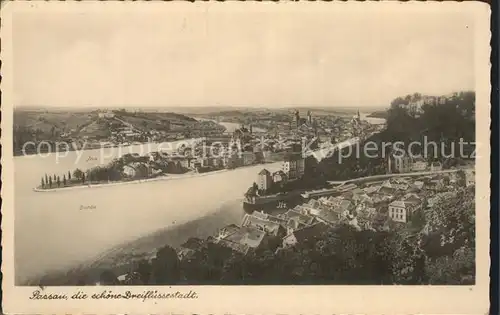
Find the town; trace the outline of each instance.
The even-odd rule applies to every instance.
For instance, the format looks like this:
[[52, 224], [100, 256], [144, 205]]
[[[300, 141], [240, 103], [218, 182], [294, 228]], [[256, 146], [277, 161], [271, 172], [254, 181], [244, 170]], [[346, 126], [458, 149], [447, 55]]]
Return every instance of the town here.
[[[129, 178], [149, 178], [154, 165], [164, 165], [159, 174], [202, 172], [262, 164], [246, 191], [242, 191], [243, 210], [241, 219], [227, 224], [212, 223], [218, 227], [206, 236], [190, 236], [175, 244], [145, 250], [129, 245], [96, 261], [90, 268], [76, 269], [64, 275], [40, 279], [40, 283], [51, 283], [91, 285], [190, 284], [270, 284], [274, 282], [290, 284], [308, 283], [311, 279], [331, 284], [446, 284], [474, 284], [475, 157], [471, 156], [451, 157], [442, 152], [432, 152], [433, 156], [422, 156], [408, 150], [402, 156], [388, 150], [386, 157], [347, 156], [342, 154], [352, 146], [416, 138], [424, 133], [432, 141], [448, 144], [457, 140], [456, 129], [463, 130], [459, 136], [470, 142], [474, 137], [474, 92], [461, 92], [441, 97], [428, 97], [416, 94], [394, 99], [387, 114], [387, 124], [374, 125], [362, 120], [359, 111], [338, 123], [334, 133], [324, 133], [318, 127], [325, 118], [315, 118], [312, 110], [307, 112], [304, 119], [299, 111], [290, 111], [288, 125], [281, 131], [265, 131], [251, 124], [238, 126], [234, 131], [205, 136], [179, 147], [173, 153], [152, 152], [144, 156], [129, 154], [113, 160]], [[443, 125], [433, 117], [453, 117], [452, 125]], [[104, 171], [103, 179], [111, 173]], [[42, 185], [48, 181], [42, 177]]]
[[[457, 204], [461, 203], [460, 196], [466, 195], [470, 203], [470, 195], [474, 193], [475, 181], [475, 171], [467, 168], [459, 169], [426, 171], [435, 175], [419, 175], [415, 172], [397, 174], [384, 180], [371, 180], [339, 185], [333, 190], [304, 194], [304, 203], [289, 209], [286, 204], [272, 214], [259, 211], [245, 214], [239, 224], [230, 224], [218, 230], [206, 239], [192, 237], [175, 249], [168, 247], [141, 256], [146, 258], [135, 263], [135, 268], [118, 268], [126, 273], [117, 276], [109, 270], [102, 273], [98, 281], [92, 285], [130, 285], [154, 282], [152, 269], [169, 255], [178, 258], [169, 258], [171, 263], [175, 263], [177, 276], [164, 281], [168, 283], [185, 283], [204, 283], [201, 278], [218, 283], [225, 278], [224, 273], [226, 264], [233, 266], [238, 263], [248, 264], [244, 257], [253, 260], [272, 255], [277, 263], [283, 263], [279, 257], [289, 257], [291, 251], [317, 245], [330, 233], [341, 233], [346, 229], [352, 229], [353, 233], [376, 233], [372, 235], [391, 235], [397, 233], [407, 239], [414, 237], [425, 239], [434, 239], [437, 232], [442, 232], [431, 219], [437, 206], [445, 211], [450, 202]], [[450, 240], [442, 240], [437, 247], [449, 245], [461, 236], [458, 230], [449, 235]], [[122, 266], [128, 266], [133, 258], [127, 255], [115, 263]], [[237, 274], [226, 280], [231, 284], [241, 280], [242, 275]], [[268, 172], [260, 172], [259, 179], [270, 180]], [[212, 275], [204, 274], [205, 268], [213, 268]], [[436, 250], [436, 245], [431, 243], [424, 246], [431, 247], [429, 251]], [[268, 279], [261, 279], [259, 283], [267, 283]], [[303, 269], [297, 276], [304, 276]], [[231, 265], [232, 258], [238, 260]]]
[[[312, 191], [303, 193], [303, 203], [287, 210], [287, 204], [283, 201], [279, 202], [276, 210], [271, 213], [256, 211], [245, 216], [240, 227], [232, 225], [222, 230], [213, 240], [244, 253], [258, 248], [266, 243], [248, 241], [251, 235], [282, 237], [282, 247], [291, 246], [312, 235], [324, 231], [326, 226], [335, 226], [341, 224], [348, 224], [359, 230], [367, 229], [377, 231], [398, 228], [406, 228], [419, 230], [423, 228], [423, 211], [433, 207], [439, 200], [453, 198], [464, 188], [475, 185], [475, 172], [471, 168], [442, 170], [440, 165], [434, 164], [426, 168], [420, 160], [407, 165], [400, 162], [407, 159], [391, 157], [387, 163], [397, 163], [398, 174], [385, 180], [367, 178], [357, 183], [338, 184], [335, 188]], [[283, 170], [272, 174], [264, 168], [258, 175], [257, 184], [259, 192], [265, 192], [272, 185], [276, 184], [275, 178], [282, 178], [303, 168], [297, 162], [290, 170], [289, 161], [284, 161]]]
[[[142, 156], [137, 153], [127, 153], [114, 159], [106, 165], [94, 167], [84, 171], [79, 169], [69, 170], [67, 174], [49, 176], [45, 174], [41, 179], [41, 183], [37, 188], [42, 190], [78, 186], [99, 185], [119, 181], [127, 181], [151, 179], [163, 177], [170, 174], [184, 174], [203, 173], [258, 164], [282, 161], [288, 159], [290, 155], [302, 155], [305, 147], [309, 150], [319, 149], [332, 147], [338, 141], [344, 141], [355, 137], [363, 139], [368, 135], [382, 129], [384, 125], [374, 125], [361, 120], [359, 110], [354, 117], [342, 120], [336, 119], [336, 127], [323, 129], [317, 125], [328, 126], [329, 116], [315, 119], [311, 111], [307, 111], [307, 118], [301, 118], [299, 112], [295, 111], [290, 117], [290, 122], [280, 132], [264, 131], [253, 131], [253, 125], [243, 125], [231, 132], [223, 131], [224, 127], [212, 129], [210, 133], [195, 133], [190, 129], [189, 136], [195, 135], [199, 137], [186, 140], [171, 149], [149, 152]], [[150, 140], [158, 141], [166, 135], [166, 131], [149, 130], [146, 135], [131, 130], [132, 124], [127, 127], [112, 128], [110, 142], [100, 142], [102, 148], [106, 148], [118, 143], [122, 144], [129, 140], [138, 140], [151, 136]], [[124, 112], [117, 113], [107, 112], [98, 114], [102, 119], [122, 121]], [[218, 126], [214, 123], [210, 124], [202, 120], [206, 126]], [[292, 176], [286, 179], [293, 180]], [[98, 137], [91, 140], [97, 141]], [[181, 135], [182, 138], [189, 135]]]
[[[38, 151], [51, 152], [58, 150], [85, 150], [129, 145], [141, 143], [159, 143], [179, 140], [205, 138], [211, 142], [221, 141], [226, 143], [238, 139], [242, 140], [242, 145], [249, 146], [260, 140], [280, 140], [280, 144], [287, 146], [305, 136], [317, 136], [321, 142], [338, 142], [341, 138], [345, 139], [355, 136], [361, 132], [361, 125], [353, 128], [350, 114], [334, 112], [323, 112], [315, 118], [310, 110], [301, 117], [298, 111], [288, 114], [276, 113], [270, 117], [273, 112], [256, 112], [248, 119], [243, 112], [238, 115], [240, 123], [231, 123], [231, 116], [219, 123], [221, 116], [211, 120], [212, 115], [202, 115], [196, 119], [179, 113], [150, 111], [128, 111], [124, 109], [110, 110], [96, 110], [88, 112], [42, 111], [35, 108], [14, 112], [14, 154], [19, 155], [33, 154]], [[224, 123], [239, 126], [228, 131]], [[362, 128], [377, 128], [363, 121]], [[267, 142], [267, 145], [276, 147], [276, 142]], [[66, 147], [59, 147], [63, 142]]]

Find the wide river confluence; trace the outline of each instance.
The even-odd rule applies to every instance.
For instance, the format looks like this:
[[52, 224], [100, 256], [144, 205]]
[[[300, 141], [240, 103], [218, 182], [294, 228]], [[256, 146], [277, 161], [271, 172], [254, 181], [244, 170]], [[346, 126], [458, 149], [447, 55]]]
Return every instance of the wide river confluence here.
[[[14, 158], [15, 176], [15, 271], [16, 283], [23, 283], [28, 279], [49, 272], [71, 267], [91, 258], [121, 243], [128, 242], [166, 228], [174, 228], [179, 225], [215, 213], [226, 215], [230, 211], [237, 219], [242, 213], [242, 201], [244, 192], [256, 178], [257, 173], [263, 166], [259, 165], [197, 177], [95, 188], [40, 192], [33, 191], [33, 187], [39, 184], [42, 176], [54, 174], [61, 176], [77, 168], [86, 169], [101, 164], [105, 164], [115, 157], [128, 152], [146, 153], [157, 148], [153, 145], [136, 145], [119, 150], [115, 148], [108, 148], [104, 154], [106, 158], [100, 159], [101, 150], [89, 150], [78, 152], [70, 152], [64, 157], [57, 158], [55, 154], [44, 156], [22, 156]], [[224, 123], [229, 130], [236, 128], [237, 124]], [[265, 167], [274, 170], [279, 167], [279, 162]], [[211, 231], [197, 231], [199, 235], [213, 232]], [[219, 212], [223, 206], [225, 211]]]

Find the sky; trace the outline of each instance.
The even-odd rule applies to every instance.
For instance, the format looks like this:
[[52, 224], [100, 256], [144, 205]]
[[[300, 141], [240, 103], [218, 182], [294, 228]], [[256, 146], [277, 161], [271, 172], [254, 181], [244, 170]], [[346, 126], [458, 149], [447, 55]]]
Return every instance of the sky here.
[[362, 10], [334, 6], [329, 10], [318, 9], [298, 10], [291, 5], [257, 6], [245, 6], [190, 5], [161, 10], [88, 11], [83, 8], [43, 14], [32, 11], [17, 13], [13, 20], [13, 74], [14, 101], [16, 106], [71, 107], [206, 106], [256, 106], [269, 108], [296, 106], [346, 107], [388, 106], [395, 97], [417, 92], [432, 95], [440, 95], [462, 90], [474, 90], [474, 17], [463, 10], [415, 10], [408, 6], [395, 6], [390, 10]]

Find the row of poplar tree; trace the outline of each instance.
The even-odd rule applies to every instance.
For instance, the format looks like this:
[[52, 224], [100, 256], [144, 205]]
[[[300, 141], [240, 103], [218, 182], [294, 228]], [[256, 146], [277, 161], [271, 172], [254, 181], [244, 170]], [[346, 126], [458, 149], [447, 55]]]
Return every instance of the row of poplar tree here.
[[[45, 174], [45, 176], [41, 178], [41, 187], [44, 188], [50, 188], [61, 187], [61, 185], [66, 186], [68, 182], [70, 182], [81, 181], [82, 184], [85, 183], [85, 173], [78, 169], [73, 172], [73, 176], [69, 170], [66, 177], [66, 174], [64, 174], [62, 179], [62, 181], [60, 176], [56, 175], [51, 176], [47, 174]], [[73, 181], [72, 180], [73, 177]]]

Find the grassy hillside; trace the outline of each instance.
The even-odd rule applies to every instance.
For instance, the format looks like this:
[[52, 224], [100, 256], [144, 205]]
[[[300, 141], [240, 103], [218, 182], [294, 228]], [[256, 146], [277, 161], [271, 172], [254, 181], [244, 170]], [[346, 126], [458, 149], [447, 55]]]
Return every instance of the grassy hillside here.
[[[168, 131], [172, 129], [179, 130], [199, 124], [196, 119], [181, 114], [169, 112], [154, 112], [137, 111], [133, 112], [122, 110], [113, 111], [114, 116], [100, 117], [100, 110], [75, 111], [64, 109], [57, 109], [45, 110], [37, 108], [14, 109], [14, 134], [13, 138], [15, 154], [19, 154], [24, 144], [31, 141], [37, 143], [44, 141], [54, 142], [59, 141], [72, 141], [82, 139], [109, 140], [112, 130], [117, 130], [121, 127], [130, 127], [135, 130], [146, 133], [154, 130], [163, 131]], [[208, 127], [204, 125], [200, 129]]]

